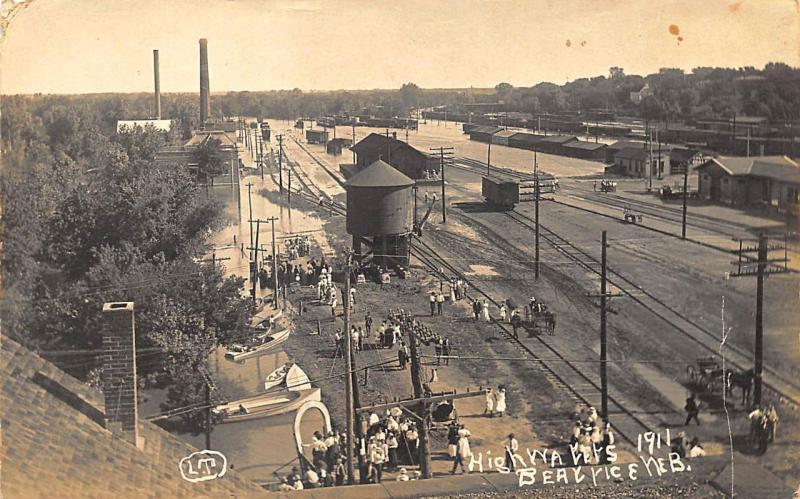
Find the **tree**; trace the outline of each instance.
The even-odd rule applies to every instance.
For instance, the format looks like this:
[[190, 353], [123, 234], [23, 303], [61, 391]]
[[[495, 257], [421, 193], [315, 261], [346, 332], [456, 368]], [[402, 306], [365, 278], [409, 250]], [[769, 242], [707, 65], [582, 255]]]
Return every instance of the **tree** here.
[[194, 159], [197, 163], [198, 167], [198, 178], [208, 179], [210, 178], [213, 184], [213, 177], [225, 173], [226, 169], [225, 160], [220, 148], [222, 144], [217, 138], [212, 138], [199, 145], [194, 153]]

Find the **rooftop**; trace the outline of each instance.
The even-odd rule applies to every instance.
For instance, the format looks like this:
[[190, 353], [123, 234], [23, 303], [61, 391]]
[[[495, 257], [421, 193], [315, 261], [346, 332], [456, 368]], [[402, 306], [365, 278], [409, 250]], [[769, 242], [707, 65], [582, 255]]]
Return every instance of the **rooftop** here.
[[549, 136], [541, 138], [541, 142], [544, 142], [560, 144], [564, 144], [568, 142], [575, 141], [578, 139], [574, 136], [565, 136], [555, 135], [553, 136]]
[[345, 183], [345, 187], [402, 187], [414, 185], [414, 181], [389, 164], [381, 160], [378, 160], [373, 163], [348, 179]]
[[358, 154], [367, 153], [377, 150], [388, 155], [392, 152], [402, 148], [421, 156], [427, 160], [427, 155], [406, 143], [398, 139], [373, 132], [350, 148]]
[[730, 175], [735, 176], [752, 176], [763, 177], [785, 182], [800, 183], [800, 165], [795, 161], [785, 156], [760, 156], [758, 157], [725, 157], [713, 158], [703, 165], [715, 164], [719, 166]]
[[648, 151], [642, 148], [634, 147], [624, 147], [618, 152], [614, 155], [614, 159], [646, 160], [648, 157]]
[[142, 450], [113, 434], [104, 427], [105, 411], [100, 394], [8, 337], [2, 336], [0, 371], [1, 378], [0, 403], [3, 408], [3, 494], [8, 497], [148, 497], [156, 495], [166, 497], [218, 497], [266, 495], [263, 489], [229, 471], [222, 478], [191, 484], [182, 478], [179, 468], [180, 460], [198, 450], [151, 423], [139, 420], [140, 434], [146, 440]]
[[581, 141], [576, 141], [563, 144], [565, 147], [594, 151], [594, 150], [603, 149], [607, 147], [607, 145], [602, 143], [598, 143]]

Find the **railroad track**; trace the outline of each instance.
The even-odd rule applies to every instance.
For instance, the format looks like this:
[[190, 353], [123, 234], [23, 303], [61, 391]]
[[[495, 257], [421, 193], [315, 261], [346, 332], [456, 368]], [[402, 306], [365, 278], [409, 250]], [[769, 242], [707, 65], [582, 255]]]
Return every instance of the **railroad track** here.
[[[620, 273], [609, 268], [607, 268], [608, 282], [620, 290], [624, 294], [676, 330], [694, 342], [704, 350], [716, 357], [720, 355], [718, 350], [719, 340], [715, 333], [694, 321], [685, 317], [682, 313]], [[592, 255], [540, 223], [540, 236], [562, 254], [588, 271], [600, 275], [600, 261]], [[800, 385], [768, 366], [764, 366], [764, 373], [774, 380], [764, 379], [764, 387], [795, 405], [800, 407]], [[752, 363], [749, 352], [729, 343], [727, 349], [726, 362], [743, 371]], [[511, 219], [530, 230], [535, 230], [535, 220], [517, 211], [504, 212]]]
[[[534, 336], [536, 342], [557, 358], [559, 362], [547, 362], [521, 340], [515, 337], [505, 324], [494, 321], [507, 339], [526, 357], [528, 361], [532, 361], [550, 382], [570, 396], [573, 401], [590, 406], [601, 407], [599, 382], [584, 374], [580, 368], [565, 358], [561, 353], [538, 336]], [[639, 433], [658, 430], [657, 426], [646, 422], [627, 408], [625, 403], [616, 397], [609, 396], [609, 415], [613, 417], [613, 425], [616, 434], [633, 446], [637, 446]], [[499, 305], [472, 280], [443, 257], [425, 241], [415, 239], [411, 249], [412, 254], [434, 273], [448, 279], [455, 275], [468, 282], [473, 290], [483, 295], [495, 305]], [[304, 174], [303, 186], [313, 195], [320, 189]], [[337, 214], [343, 215], [347, 212], [341, 204], [335, 203]], [[289, 163], [293, 171], [302, 170], [297, 163]], [[316, 162], [322, 166], [308, 149], [303, 148]], [[442, 273], [440, 269], [446, 269], [453, 274]], [[336, 178], [329, 170], [325, 168], [329, 175]]]
[[[545, 360], [522, 340], [514, 336], [505, 324], [492, 319], [494, 323], [503, 333], [507, 341], [513, 344], [525, 357], [520, 359], [532, 362], [548, 381], [568, 395], [573, 402], [595, 407], [601, 407], [601, 389], [598, 381], [585, 374], [581, 368], [569, 360], [561, 353], [537, 334], [529, 339], [555, 357], [555, 361], [550, 359]], [[627, 408], [629, 404], [620, 397], [609, 395], [609, 418], [613, 423], [614, 432], [636, 448], [639, 433], [658, 430], [658, 422], [648, 422]], [[462, 271], [451, 264], [426, 242], [415, 238], [412, 253], [434, 273], [448, 279], [455, 275], [468, 283], [472, 290], [482, 295], [496, 306], [500, 305]], [[444, 274], [441, 269], [447, 270]]]

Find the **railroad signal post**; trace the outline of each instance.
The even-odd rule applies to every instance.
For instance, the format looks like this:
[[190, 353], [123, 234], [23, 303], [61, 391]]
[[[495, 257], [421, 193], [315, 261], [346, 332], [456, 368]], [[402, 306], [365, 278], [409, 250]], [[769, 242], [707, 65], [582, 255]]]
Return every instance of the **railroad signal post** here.
[[[767, 235], [763, 233], [755, 240], [739, 240], [739, 249], [732, 252], [740, 257], [737, 262], [732, 263], [737, 266], [737, 270], [729, 274], [733, 277], [748, 277], [755, 276], [757, 280], [756, 303], [754, 359], [754, 386], [753, 393], [754, 405], [761, 405], [763, 364], [763, 309], [764, 279], [768, 274], [788, 273], [788, 253], [785, 234], [783, 243], [770, 246]], [[769, 259], [769, 251], [783, 251], [783, 258]], [[755, 258], [747, 255], [751, 253], [757, 253]], [[751, 245], [755, 242], [756, 246]]]

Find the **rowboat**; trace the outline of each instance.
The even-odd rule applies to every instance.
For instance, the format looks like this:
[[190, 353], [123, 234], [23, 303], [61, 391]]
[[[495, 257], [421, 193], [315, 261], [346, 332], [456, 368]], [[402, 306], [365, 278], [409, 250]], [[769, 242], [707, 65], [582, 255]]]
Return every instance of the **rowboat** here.
[[300, 391], [310, 389], [311, 387], [310, 381], [306, 373], [295, 363], [288, 371], [286, 378], [286, 386], [289, 391]]
[[290, 368], [294, 365], [291, 363], [286, 363], [273, 371], [265, 378], [264, 389], [268, 391], [273, 388], [283, 384], [285, 381]]
[[225, 358], [236, 361], [258, 356], [273, 352], [277, 347], [287, 340], [292, 330], [287, 328], [272, 334], [265, 333], [261, 335], [256, 336], [256, 340], [262, 341], [262, 343], [255, 345], [237, 344], [233, 344], [225, 354]]
[[262, 418], [284, 414], [294, 411], [308, 401], [321, 401], [321, 392], [319, 388], [312, 388], [298, 391], [284, 391], [276, 393], [264, 394], [231, 402], [227, 404], [219, 405], [212, 409], [213, 413], [221, 417], [221, 423], [230, 423]]

